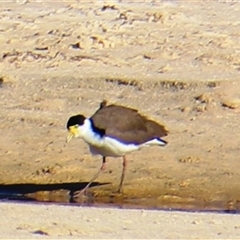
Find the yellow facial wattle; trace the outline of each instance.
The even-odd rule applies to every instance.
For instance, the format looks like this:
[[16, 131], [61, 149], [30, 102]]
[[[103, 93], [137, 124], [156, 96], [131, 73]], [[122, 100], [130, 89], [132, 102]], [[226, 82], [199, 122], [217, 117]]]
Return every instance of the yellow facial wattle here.
[[73, 126], [69, 127], [69, 133], [66, 140], [68, 142], [73, 138], [77, 136], [78, 134], [78, 128], [76, 126]]

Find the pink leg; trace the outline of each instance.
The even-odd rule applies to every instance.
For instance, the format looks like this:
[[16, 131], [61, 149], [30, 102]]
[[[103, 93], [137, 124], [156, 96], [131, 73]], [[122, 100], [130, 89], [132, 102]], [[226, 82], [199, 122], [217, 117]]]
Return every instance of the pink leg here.
[[77, 190], [74, 194], [74, 198], [79, 196], [85, 192], [93, 182], [94, 181], [95, 181], [102, 171], [105, 169], [106, 165], [106, 157], [103, 157], [102, 161], [102, 165], [100, 169], [89, 182], [82, 190], [78, 191]]
[[127, 161], [125, 156], [123, 156], [123, 162], [122, 173], [120, 182], [119, 187], [117, 192], [120, 193], [122, 192], [124, 178], [125, 178], [126, 167], [127, 165]]

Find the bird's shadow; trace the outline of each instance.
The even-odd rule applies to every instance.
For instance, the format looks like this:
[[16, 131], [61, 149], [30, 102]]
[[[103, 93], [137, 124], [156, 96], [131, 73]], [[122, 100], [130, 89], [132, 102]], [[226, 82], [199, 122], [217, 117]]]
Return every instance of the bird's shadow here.
[[[24, 183], [10, 184], [0, 184], [0, 199], [15, 200], [33, 201], [34, 199], [35, 194], [41, 192], [47, 192], [51, 193], [55, 192], [56, 194], [62, 192], [60, 191], [65, 190], [65, 195], [67, 195], [70, 197], [69, 202], [71, 202], [72, 197], [76, 191], [78, 191], [84, 188], [88, 183], [89, 182], [67, 182], [67, 183], [45, 184]], [[92, 187], [104, 185], [108, 184], [110, 183], [105, 183], [93, 182], [90, 187], [91, 188]], [[31, 197], [28, 196], [30, 195]]]

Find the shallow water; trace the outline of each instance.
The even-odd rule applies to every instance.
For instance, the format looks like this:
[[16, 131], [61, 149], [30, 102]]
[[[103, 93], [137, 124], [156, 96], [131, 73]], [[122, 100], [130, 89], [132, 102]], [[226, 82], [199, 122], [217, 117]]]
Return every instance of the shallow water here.
[[[216, 212], [221, 213], [240, 214], [240, 204], [236, 203], [234, 204], [230, 204], [222, 201], [208, 202], [204, 202], [196, 201], [192, 202], [184, 201], [175, 202], [166, 200], [164, 201], [159, 201], [159, 199], [147, 198], [135, 198], [125, 197], [124, 194], [115, 194], [103, 196], [96, 196], [90, 191], [85, 194], [75, 199], [73, 196], [75, 191], [63, 189], [55, 190], [35, 191], [34, 184], [18, 184], [14, 185], [0, 185], [0, 201], [16, 201], [36, 203], [52, 203], [68, 205], [81, 206], [108, 207], [120, 208], [127, 209], [139, 209], [162, 210], [173, 210], [193, 212]], [[47, 189], [47, 185], [42, 185], [41, 188], [42, 190], [45, 186]]]

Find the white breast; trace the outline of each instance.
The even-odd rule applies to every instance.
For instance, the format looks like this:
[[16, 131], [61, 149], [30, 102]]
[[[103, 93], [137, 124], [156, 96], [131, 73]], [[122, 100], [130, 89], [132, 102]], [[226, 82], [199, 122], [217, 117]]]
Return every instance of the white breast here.
[[138, 150], [140, 147], [134, 144], [127, 144], [129, 145], [120, 142], [112, 138], [108, 137], [103, 137], [99, 142], [99, 144], [95, 145], [93, 145], [89, 144], [90, 148], [90, 151], [94, 154], [100, 154], [103, 156], [109, 156], [118, 157], [123, 156], [128, 153], [134, 151]]

